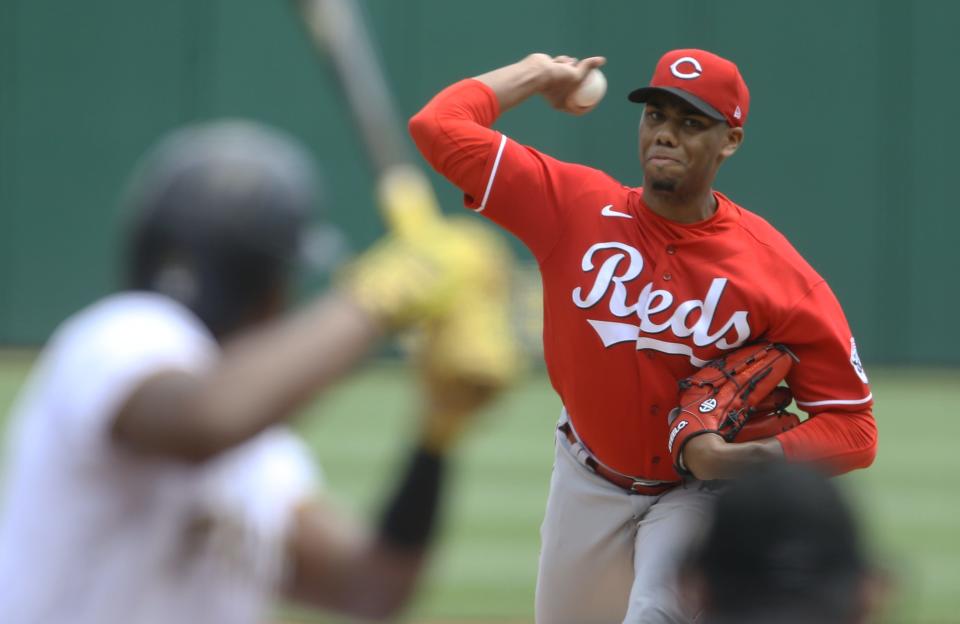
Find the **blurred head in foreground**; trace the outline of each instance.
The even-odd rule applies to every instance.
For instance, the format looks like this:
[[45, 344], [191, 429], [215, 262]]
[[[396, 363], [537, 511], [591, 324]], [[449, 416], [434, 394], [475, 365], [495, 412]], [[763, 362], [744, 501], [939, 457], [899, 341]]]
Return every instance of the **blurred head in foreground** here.
[[131, 223], [128, 234], [127, 285], [133, 289], [160, 292], [178, 301], [198, 316], [217, 338], [278, 312], [286, 298], [291, 272], [300, 258], [308, 216], [315, 211], [318, 201], [315, 171], [309, 155], [297, 142], [276, 130], [252, 122], [224, 121], [182, 128], [169, 136], [145, 156], [129, 187], [124, 201]]
[[877, 579], [865, 553], [859, 530], [851, 509], [833, 482], [813, 470], [795, 465], [781, 463], [768, 466], [730, 484], [718, 497], [712, 522], [703, 542], [694, 549], [687, 566], [687, 587], [694, 587], [704, 607], [702, 622], [706, 624], [755, 624], [776, 622], [780, 624], [850, 624], [867, 622], [876, 600]]

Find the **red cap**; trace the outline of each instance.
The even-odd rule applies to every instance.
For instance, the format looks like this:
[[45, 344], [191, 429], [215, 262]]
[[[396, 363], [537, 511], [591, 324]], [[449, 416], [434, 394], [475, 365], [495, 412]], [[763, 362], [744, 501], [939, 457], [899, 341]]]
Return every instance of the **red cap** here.
[[749, 108], [749, 91], [736, 65], [732, 62], [709, 52], [697, 49], [681, 49], [668, 52], [659, 60], [649, 86], [633, 90], [628, 97], [633, 102], [646, 102], [651, 95], [657, 92], [666, 92], [679, 97], [714, 119], [726, 121], [731, 127], [742, 127], [746, 120]]

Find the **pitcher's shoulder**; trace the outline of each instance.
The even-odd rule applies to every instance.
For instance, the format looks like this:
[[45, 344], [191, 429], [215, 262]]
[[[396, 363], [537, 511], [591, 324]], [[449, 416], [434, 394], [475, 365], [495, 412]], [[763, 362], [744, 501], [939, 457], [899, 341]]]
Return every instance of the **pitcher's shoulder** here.
[[816, 282], [822, 279], [784, 234], [762, 216], [739, 205], [735, 205], [740, 215], [737, 223], [746, 240], [752, 243], [759, 260], [780, 268], [791, 270], [802, 276], [811, 283]]

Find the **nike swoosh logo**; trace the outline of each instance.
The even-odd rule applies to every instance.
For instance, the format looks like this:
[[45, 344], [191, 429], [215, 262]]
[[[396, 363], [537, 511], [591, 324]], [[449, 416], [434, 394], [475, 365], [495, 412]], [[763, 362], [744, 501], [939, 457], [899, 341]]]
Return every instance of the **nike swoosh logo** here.
[[612, 204], [608, 204], [602, 208], [601, 213], [602, 216], [611, 217], [628, 218], [632, 218], [632, 215], [614, 210]]

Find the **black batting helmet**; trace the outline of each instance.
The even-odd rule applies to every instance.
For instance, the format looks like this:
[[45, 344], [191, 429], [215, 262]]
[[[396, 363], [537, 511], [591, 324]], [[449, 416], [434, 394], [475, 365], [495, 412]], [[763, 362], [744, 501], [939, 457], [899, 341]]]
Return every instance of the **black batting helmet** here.
[[124, 201], [132, 219], [128, 242], [128, 287], [158, 292], [176, 299], [193, 311], [218, 338], [247, 323], [286, 282], [302, 248], [307, 220], [319, 197], [312, 158], [294, 139], [265, 126], [248, 121], [220, 121], [183, 128], [172, 133], [147, 154], [132, 180]]
[[869, 573], [870, 565], [853, 510], [835, 484], [811, 468], [784, 463], [763, 466], [726, 486], [718, 496], [711, 526], [701, 546], [694, 551], [690, 562], [705, 578], [708, 605], [702, 620], [708, 624], [745, 623], [822, 624], [846, 624], [859, 621], [862, 593], [859, 588]]

